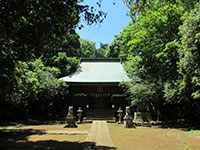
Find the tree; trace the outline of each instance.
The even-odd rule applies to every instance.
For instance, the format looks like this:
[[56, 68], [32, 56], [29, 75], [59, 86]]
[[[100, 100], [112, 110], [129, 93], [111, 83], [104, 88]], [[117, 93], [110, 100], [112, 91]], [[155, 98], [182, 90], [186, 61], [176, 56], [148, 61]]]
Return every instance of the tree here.
[[100, 48], [98, 49], [96, 49], [94, 56], [96, 58], [105, 58], [106, 57], [106, 53], [108, 46], [108, 44], [106, 44], [100, 43]]
[[164, 5], [169, 4], [176, 4], [177, 6], [180, 5], [178, 6], [183, 6], [186, 11], [193, 9], [195, 5], [198, 1], [199, 0], [192, 0], [194, 1], [188, 0], [123, 0], [126, 5], [130, 10], [130, 13], [133, 18], [139, 14], [141, 13], [145, 13], [147, 11], [151, 9], [151, 5], [152, 3], [154, 4], [155, 2], [159, 3], [160, 6], [164, 4]]
[[68, 38], [64, 40], [60, 40], [56, 39], [52, 41], [51, 41], [44, 47], [44, 51], [41, 56], [42, 59], [46, 66], [51, 64], [50, 60], [52, 60], [49, 58], [56, 56], [54, 55], [58, 55], [59, 52], [63, 53], [62, 52], [66, 53], [67, 58], [68, 57], [72, 57], [77, 56], [78, 58], [78, 53], [80, 46], [80, 36], [76, 33], [72, 33], [74, 34], [70, 34]]
[[121, 54], [121, 51], [128, 54], [125, 63], [125, 68], [127, 72], [132, 80], [131, 82], [126, 84], [127, 88], [128, 95], [130, 95], [130, 99], [132, 100], [132, 104], [141, 103], [147, 103], [151, 105], [154, 109], [158, 116], [164, 111], [163, 106], [172, 100], [165, 99], [164, 91], [165, 85], [169, 82], [171, 83], [176, 81], [179, 77], [178, 69], [177, 65], [178, 59], [178, 53], [177, 51], [180, 45], [179, 42], [180, 37], [178, 34], [179, 31], [178, 28], [182, 23], [181, 17], [183, 13], [183, 8], [176, 5], [172, 4], [165, 5], [165, 3], [159, 7], [160, 3], [156, 2], [151, 4], [151, 9], [147, 10], [145, 13], [141, 14], [136, 18], [135, 23], [131, 23], [129, 26], [124, 29], [120, 36], [122, 37], [120, 43], [120, 48], [125, 47], [124, 49], [119, 49]]
[[50, 62], [52, 63], [49, 63], [49, 66], [58, 68], [60, 71], [60, 73], [56, 76], [60, 78], [61, 77], [66, 76], [75, 71], [77, 66], [79, 62], [79, 60], [75, 57], [67, 57], [67, 54], [64, 52], [58, 52], [58, 54], [50, 58]]
[[199, 85], [200, 69], [200, 55], [199, 51], [200, 45], [200, 31], [199, 27], [200, 19], [200, 6], [198, 3], [195, 8], [189, 12], [185, 14], [183, 18], [184, 22], [182, 26], [180, 26], [181, 43], [181, 46], [179, 50], [179, 55], [180, 59], [179, 66], [179, 71], [183, 77], [183, 82], [182, 80], [181, 86], [183, 89], [185, 88], [190, 91], [194, 99], [195, 98], [200, 98], [200, 92], [199, 88], [200, 84]]
[[90, 11], [90, 7], [86, 6], [80, 5], [78, 0], [55, 0], [51, 1], [45, 0], [39, 1], [41, 0], [34, 1], [30, 0], [26, 1], [21, 0], [13, 1], [1, 1], [0, 5], [1, 11], [0, 15], [1, 15], [1, 35], [2, 50], [10, 55], [10, 48], [12, 51], [12, 58], [23, 60], [26, 58], [27, 59], [33, 56], [39, 56], [43, 53], [44, 48], [47, 44], [55, 39], [68, 39], [69, 35], [75, 33], [75, 30], [74, 30], [78, 23], [80, 18], [79, 16], [81, 13], [88, 23], [89, 24], [96, 22], [101, 22], [104, 17], [104, 13], [100, 11], [95, 14], [93, 10]]
[[182, 18], [184, 24], [179, 27], [179, 36], [181, 36], [180, 42], [180, 46], [177, 50], [179, 57], [179, 61], [177, 62], [178, 68], [179, 77], [176, 81], [170, 82], [165, 85], [165, 98], [178, 104], [184, 117], [191, 120], [192, 119], [199, 119], [200, 114], [199, 110], [200, 106], [199, 100], [200, 96], [199, 91], [199, 51], [199, 37], [200, 31], [198, 26], [200, 18], [199, 10], [200, 10], [199, 3], [197, 3], [194, 9], [185, 13]]
[[96, 49], [95, 44], [97, 43], [93, 42], [90, 42], [92, 41], [86, 40], [81, 38], [80, 41], [80, 48], [78, 50], [78, 55], [77, 55], [80, 59], [82, 57], [83, 58], [92, 57], [95, 53]]
[[[60, 95], [64, 96], [66, 92], [67, 94], [66, 84], [56, 78], [60, 72], [60, 70], [54, 67], [45, 67], [41, 59], [37, 59], [34, 61], [25, 62], [19, 61], [15, 68], [14, 75], [15, 75], [16, 83], [13, 87], [12, 90], [13, 91], [9, 91], [9, 95], [7, 95], [7, 99], [3, 101], [2, 99], [1, 102], [1, 107], [0, 105], [1, 110], [0, 115], [1, 115], [1, 119], [14, 119], [17, 115], [17, 117], [24, 118], [28, 116], [30, 114], [37, 114], [42, 111], [42, 108], [44, 111], [44, 108], [48, 109], [54, 100], [55, 95]], [[33, 107], [33, 104], [36, 102], [41, 104], [36, 106]], [[43, 105], [46, 104], [46, 106]]]
[[[200, 31], [199, 27], [200, 19], [200, 4], [198, 3], [197, 3], [194, 9], [193, 8], [190, 12], [186, 12], [183, 17], [184, 22], [182, 23], [184, 24], [179, 27], [180, 31], [179, 33], [181, 37], [181, 45], [178, 51], [179, 55], [179, 74], [180, 72], [182, 78], [177, 81], [178, 92], [179, 90], [178, 97], [179, 95], [181, 101], [184, 105], [185, 111], [185, 115], [186, 115], [191, 119], [199, 119], [200, 114], [199, 107], [200, 109], [200, 104], [199, 100], [200, 96], [200, 89], [199, 91], [200, 83], [199, 85], [200, 79], [199, 81], [200, 75], [200, 55], [199, 51], [200, 47]], [[194, 117], [191, 117], [191, 114], [195, 114], [196, 115], [192, 115]], [[176, 92], [173, 96], [177, 96]]]
[[122, 58], [124, 61], [127, 60], [128, 56], [128, 51], [130, 47], [129, 47], [128, 43], [131, 39], [132, 25], [134, 24], [130, 23], [127, 27], [125, 27], [121, 33], [119, 34], [121, 35], [115, 35], [115, 38], [111, 44], [109, 44], [106, 52], [106, 56], [110, 58]]
[[[92, 7], [81, 5], [79, 0], [31, 0], [17, 0], [13, 1], [0, 1], [0, 35], [1, 33], [0, 42], [0, 66], [1, 64], [0, 73], [0, 96], [3, 103], [12, 102], [12, 98], [22, 103], [23, 98], [20, 98], [20, 88], [26, 85], [27, 80], [24, 82], [19, 82], [20, 78], [23, 78], [23, 74], [30, 73], [29, 69], [20, 64], [21, 62], [25, 63], [32, 62], [42, 56], [42, 58], [46, 66], [49, 62], [49, 59], [55, 55], [59, 55], [58, 52], [65, 52], [71, 58], [76, 53], [76, 49], [80, 46], [79, 41], [79, 36], [75, 33], [75, 29], [78, 25], [80, 19], [80, 15], [86, 20], [88, 25], [96, 23], [102, 22], [106, 14], [101, 11], [95, 11]], [[67, 60], [59, 56], [52, 61], [61, 60], [65, 62], [70, 60], [69, 57]], [[68, 71], [73, 69], [68, 68], [66, 69], [61, 69], [62, 73]], [[72, 64], [76, 62], [73, 58], [71, 59]], [[19, 72], [16, 70], [25, 70]], [[32, 91], [30, 88], [27, 92]], [[36, 72], [37, 75], [41, 72]], [[18, 98], [14, 96], [17, 94]], [[41, 79], [45, 82], [45, 79]], [[32, 82], [35, 84], [38, 82]], [[56, 83], [52, 83], [56, 86]]]

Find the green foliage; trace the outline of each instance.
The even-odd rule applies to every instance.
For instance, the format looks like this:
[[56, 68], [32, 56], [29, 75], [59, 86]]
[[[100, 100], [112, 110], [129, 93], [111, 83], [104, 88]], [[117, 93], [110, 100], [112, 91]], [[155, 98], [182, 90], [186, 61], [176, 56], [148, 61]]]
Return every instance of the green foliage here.
[[128, 47], [127, 43], [131, 40], [131, 35], [130, 33], [132, 32], [131, 25], [130, 23], [130, 25], [124, 28], [120, 35], [115, 35], [115, 37], [114, 41], [110, 44], [109, 44], [106, 54], [107, 57], [112, 58], [123, 58], [121, 59], [126, 60], [128, 56], [129, 45]]
[[[31, 111], [31, 106], [35, 105], [37, 100], [38, 109], [44, 110], [46, 104], [48, 109], [53, 102], [55, 97], [63, 99], [63, 89], [67, 94], [66, 85], [56, 78], [67, 75], [73, 71], [78, 63], [76, 57], [80, 57], [78, 52], [80, 47], [79, 35], [75, 31], [76, 26], [77, 28], [80, 20], [80, 16], [82, 16], [89, 26], [94, 23], [101, 23], [105, 17], [105, 13], [101, 11], [97, 11], [92, 7], [81, 5], [79, 0], [39, 0], [35, 1], [31, 0], [19, 0], [15, 1], [0, 1], [0, 44], [1, 42], [0, 49], [0, 95], [1, 99], [0, 104], [0, 119], [11, 116], [11, 114], [22, 114]], [[87, 57], [91, 52], [86, 52], [82, 50], [80, 55], [85, 54]], [[81, 24], [78, 28], [82, 28]]]
[[80, 45], [80, 38], [78, 34], [77, 33], [73, 33], [65, 36], [66, 39], [61, 40], [57, 39], [55, 39], [51, 41], [46, 45], [45, 46], [43, 50], [44, 50], [44, 53], [42, 53], [42, 59], [46, 66], [47, 65], [51, 63], [49, 58], [54, 57], [52, 56], [58, 55], [59, 52], [65, 52], [67, 56], [67, 57], [71, 57], [78, 56]]
[[142, 80], [135, 78], [137, 79], [134, 79], [130, 82], [124, 83], [127, 89], [126, 93], [128, 94], [126, 95], [130, 95], [130, 99], [132, 100], [131, 103], [132, 106], [142, 103], [151, 104], [149, 103], [154, 103], [154, 99], [156, 92], [154, 88], [155, 85], [151, 83], [144, 83], [147, 81], [140, 81]]
[[100, 43], [100, 47], [98, 50], [97, 48], [93, 57], [98, 58], [105, 58], [106, 57], [106, 53], [108, 46], [108, 44], [106, 44]]
[[179, 94], [178, 86], [176, 82], [171, 81], [170, 83], [168, 82], [167, 81], [164, 85], [164, 93], [165, 93], [164, 97], [167, 101], [171, 102], [177, 98], [178, 97], [174, 97]]
[[[9, 93], [8, 98], [9, 102], [13, 107], [18, 109], [20, 110], [19, 115], [21, 111], [24, 115], [24, 117], [30, 113], [31, 109], [30, 109], [33, 102], [36, 101], [41, 100], [39, 101], [45, 100], [47, 105], [46, 108], [51, 102], [52, 98], [59, 94], [64, 95], [65, 95], [64, 90], [63, 92], [64, 88], [66, 91], [66, 84], [63, 82], [57, 79], [56, 77], [60, 72], [60, 70], [56, 68], [45, 67], [40, 58], [35, 60], [36, 61], [24, 62], [19, 61], [17, 66], [15, 68], [15, 77], [16, 83], [14, 87], [12, 92]], [[12, 110], [7, 108], [7, 113], [12, 113]], [[62, 87], [63, 89], [60, 88]]]
[[[128, 61], [125, 63], [126, 69], [131, 78], [140, 78], [140, 83], [147, 92], [152, 89], [152, 94], [156, 92], [158, 94], [154, 94], [154, 101], [159, 101], [164, 96], [160, 92], [164, 87], [164, 83], [168, 81], [175, 80], [178, 76], [177, 68], [176, 64], [178, 60], [177, 48], [179, 47], [178, 38], [178, 27], [181, 23], [182, 8], [175, 5], [168, 5], [158, 8], [157, 7], [158, 3], [155, 3], [151, 10], [150, 10], [144, 15], [140, 15], [137, 20], [136, 23], [132, 24], [128, 27], [130, 32], [126, 32], [131, 36], [130, 40], [126, 42], [129, 48], [128, 50], [129, 54]], [[137, 96], [142, 94], [138, 90], [132, 92], [134, 96], [138, 92]], [[150, 95], [146, 94], [146, 99], [148, 99]], [[136, 89], [140, 89], [142, 88], [133, 86]], [[144, 97], [140, 99], [146, 100]], [[147, 86], [153, 86], [151, 88]]]
[[69, 40], [70, 35], [75, 33], [75, 29], [80, 19], [79, 15], [81, 14], [88, 24], [100, 22], [104, 19], [105, 15], [102, 11], [96, 12], [88, 6], [80, 5], [78, 0], [51, 0], [53, 1], [45, 0], [40, 0], [36, 1], [28, 0], [26, 1], [20, 0], [16, 1], [0, 1], [0, 17], [2, 18], [0, 22], [1, 29], [0, 32], [1, 36], [0, 40], [1, 44], [1, 49], [3, 49], [5, 53], [11, 55], [13, 59], [24, 60], [32, 57], [39, 56], [44, 52], [46, 46], [53, 41], [68, 39]]
[[56, 76], [58, 77], [62, 77], [67, 75], [75, 71], [76, 68], [79, 62], [79, 60], [75, 57], [67, 57], [67, 54], [64, 52], [57, 52], [59, 53], [55, 56], [54, 56], [49, 60], [51, 60], [51, 64], [50, 62], [49, 65], [60, 69], [60, 73]]
[[[179, 27], [183, 22], [183, 15], [185, 10], [183, 9], [182, 5], [165, 2], [155, 1], [151, 1], [151, 3], [148, 3], [148, 7], [145, 6], [145, 11], [139, 13], [137, 17], [117, 36], [113, 43], [110, 44], [106, 54], [110, 57], [116, 56], [120, 58], [124, 58], [125, 62], [125, 68], [132, 82], [123, 84], [125, 87], [127, 94], [130, 96], [131, 104], [134, 105], [138, 103], [148, 103], [157, 114], [158, 116], [166, 111], [164, 106], [167, 108], [174, 104], [179, 107], [174, 110], [172, 107], [170, 111], [178, 113], [187, 109], [188, 102], [184, 98], [181, 94], [180, 89], [180, 84], [184, 82], [181, 81], [182, 76], [178, 70], [179, 66], [178, 65], [180, 56], [178, 55], [180, 54], [178, 50], [182, 47], [182, 43], [180, 42], [181, 34], [179, 34]], [[189, 112], [189, 109], [183, 113], [184, 114]]]
[[91, 57], [94, 55], [96, 50], [95, 43], [88, 40], [82, 39], [80, 39], [80, 48], [78, 52], [78, 57], [86, 58]]
[[26, 99], [27, 98], [32, 96], [35, 97], [36, 101], [38, 99], [37, 94], [43, 91], [44, 90], [49, 90], [49, 93], [51, 93], [51, 95], [55, 95], [58, 91], [56, 90], [57, 88], [62, 82], [55, 78], [55, 77], [60, 71], [59, 69], [55, 68], [45, 67], [41, 60], [42, 59], [38, 59], [32, 62], [19, 62], [19, 66], [17, 67], [16, 68], [16, 78], [18, 82], [18, 88], [20, 92], [21, 90], [20, 94], [22, 94], [22, 97]]
[[[107, 53], [109, 57], [115, 56], [125, 58], [125, 68], [132, 81], [124, 84], [127, 94], [130, 95], [131, 104], [143, 103], [147, 103], [154, 107], [159, 115], [159, 113], [167, 113], [165, 109], [170, 108], [170, 112], [175, 113], [180, 117], [184, 117], [191, 120], [194, 119], [199, 119], [200, 113], [199, 109], [200, 105], [199, 101], [193, 99], [200, 99], [199, 81], [200, 75], [199, 62], [200, 58], [199, 51], [200, 46], [199, 39], [200, 32], [199, 27], [200, 19], [200, 5], [193, 0], [187, 8], [186, 5], [190, 1], [175, 1], [175, 3], [168, 3], [171, 1], [155, 1], [126, 1], [130, 8], [131, 14], [136, 16], [130, 24], [126, 27], [124, 29], [109, 46]], [[195, 114], [192, 118], [192, 113]]]
[[151, 4], [155, 4], [153, 3], [158, 2], [161, 7], [164, 3], [164, 5], [175, 4], [181, 6], [183, 6], [186, 11], [194, 8], [195, 4], [199, 1], [197, 0], [191, 0], [193, 1], [189, 0], [123, 0], [126, 5], [130, 10], [131, 17], [132, 16], [137, 16], [138, 14], [145, 13], [149, 10], [151, 9]]
[[196, 99], [200, 98], [200, 89], [199, 91], [200, 83], [199, 85], [200, 79], [199, 81], [200, 73], [200, 55], [199, 51], [200, 45], [200, 31], [199, 27], [200, 19], [200, 4], [197, 4], [195, 8], [189, 12], [186, 13], [183, 17], [184, 22], [182, 26], [180, 28], [181, 42], [181, 46], [179, 50], [179, 56], [180, 60], [179, 65], [179, 71], [180, 73], [183, 77], [182, 82], [180, 86], [182, 92], [188, 91], [186, 92], [190, 95], [187, 96], [191, 96]]

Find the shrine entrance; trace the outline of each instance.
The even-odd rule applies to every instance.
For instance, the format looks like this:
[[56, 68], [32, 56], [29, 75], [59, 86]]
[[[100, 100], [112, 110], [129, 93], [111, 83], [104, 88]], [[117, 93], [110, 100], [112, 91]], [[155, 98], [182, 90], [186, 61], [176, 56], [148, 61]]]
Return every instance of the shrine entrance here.
[[106, 93], [104, 94], [91, 94], [91, 101], [92, 103], [91, 108], [96, 109], [102, 109], [100, 108], [104, 109], [107, 108], [111, 108], [112, 104], [111, 99], [111, 94], [106, 94]]
[[[100, 109], [101, 108], [114, 108], [114, 107], [119, 105], [126, 104], [127, 103], [126, 99], [126, 95], [124, 95], [122, 88], [117, 84], [119, 83], [97, 83], [99, 84], [91, 83], [72, 83], [69, 85], [70, 91], [70, 93], [71, 97], [70, 97], [72, 106], [76, 106], [79, 105], [79, 107], [87, 108], [87, 107], [92, 109], [96, 108]], [[101, 87], [101, 90], [99, 90], [100, 88], [98, 87]]]
[[[71, 104], [75, 109], [79, 107], [81, 107], [84, 111], [85, 120], [107, 120], [114, 121], [116, 117], [116, 113], [119, 108], [119, 107], [124, 108], [128, 105], [128, 101], [126, 99], [126, 95], [123, 94], [123, 91], [120, 86], [116, 83], [100, 83], [96, 84], [92, 83], [76, 83], [72, 83], [70, 84], [71, 100]], [[100, 88], [101, 86], [101, 90], [99, 90]]]

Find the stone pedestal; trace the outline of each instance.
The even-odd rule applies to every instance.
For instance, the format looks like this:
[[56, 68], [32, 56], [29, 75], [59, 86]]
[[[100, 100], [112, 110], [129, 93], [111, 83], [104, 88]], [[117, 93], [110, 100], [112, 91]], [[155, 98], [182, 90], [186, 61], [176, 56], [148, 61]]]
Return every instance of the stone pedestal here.
[[126, 114], [124, 118], [124, 127], [127, 128], [133, 128], [134, 126], [132, 120], [133, 122], [133, 119], [131, 115], [130, 106], [127, 106], [126, 109]]
[[151, 126], [152, 119], [151, 118], [151, 114], [148, 112], [135, 112], [134, 114], [134, 118], [133, 123], [137, 125], [148, 126], [146, 125]]
[[74, 123], [76, 122], [76, 118], [73, 113], [73, 106], [69, 106], [68, 113], [65, 119], [65, 123], [64, 128], [71, 128], [69, 127], [73, 128], [76, 128], [78, 126]]
[[134, 121], [133, 119], [134, 124], [139, 125], [145, 126], [148, 125], [148, 126], [151, 125], [152, 119], [151, 120], [151, 115], [149, 111], [149, 106], [148, 106], [144, 104], [140, 104], [138, 105], [137, 106], [137, 112], [134, 113]]
[[132, 120], [133, 120], [131, 116], [129, 116], [125, 115], [124, 120], [124, 127], [126, 128], [130, 128], [134, 127]]
[[142, 113], [140, 112], [134, 112], [134, 118], [133, 122], [137, 125], [139, 124], [142, 125], [143, 123]]

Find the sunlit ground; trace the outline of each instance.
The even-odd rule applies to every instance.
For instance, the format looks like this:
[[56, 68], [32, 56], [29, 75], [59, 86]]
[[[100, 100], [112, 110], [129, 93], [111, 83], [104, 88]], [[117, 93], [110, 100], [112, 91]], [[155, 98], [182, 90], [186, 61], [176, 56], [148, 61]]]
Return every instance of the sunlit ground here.
[[[18, 149], [23, 150], [67, 150], [80, 150], [83, 143], [89, 131], [91, 124], [84, 124], [78, 125], [78, 128], [63, 128], [62, 123], [57, 125], [42, 125], [26, 126], [18, 127], [12, 126], [0, 127], [0, 150], [14, 150]], [[122, 150], [200, 150], [200, 131], [197, 130], [187, 131], [183, 129], [176, 129], [149, 127], [139, 127], [128, 129], [129, 128], [124, 128], [122, 124], [109, 123], [108, 126], [113, 142], [117, 149]]]
[[167, 129], [148, 127], [136, 127], [136, 129], [132, 128], [124, 128], [123, 125], [113, 124], [108, 124], [108, 125], [113, 142], [117, 148], [117, 149], [122, 150], [200, 150], [200, 131], [185, 131], [182, 129]]

